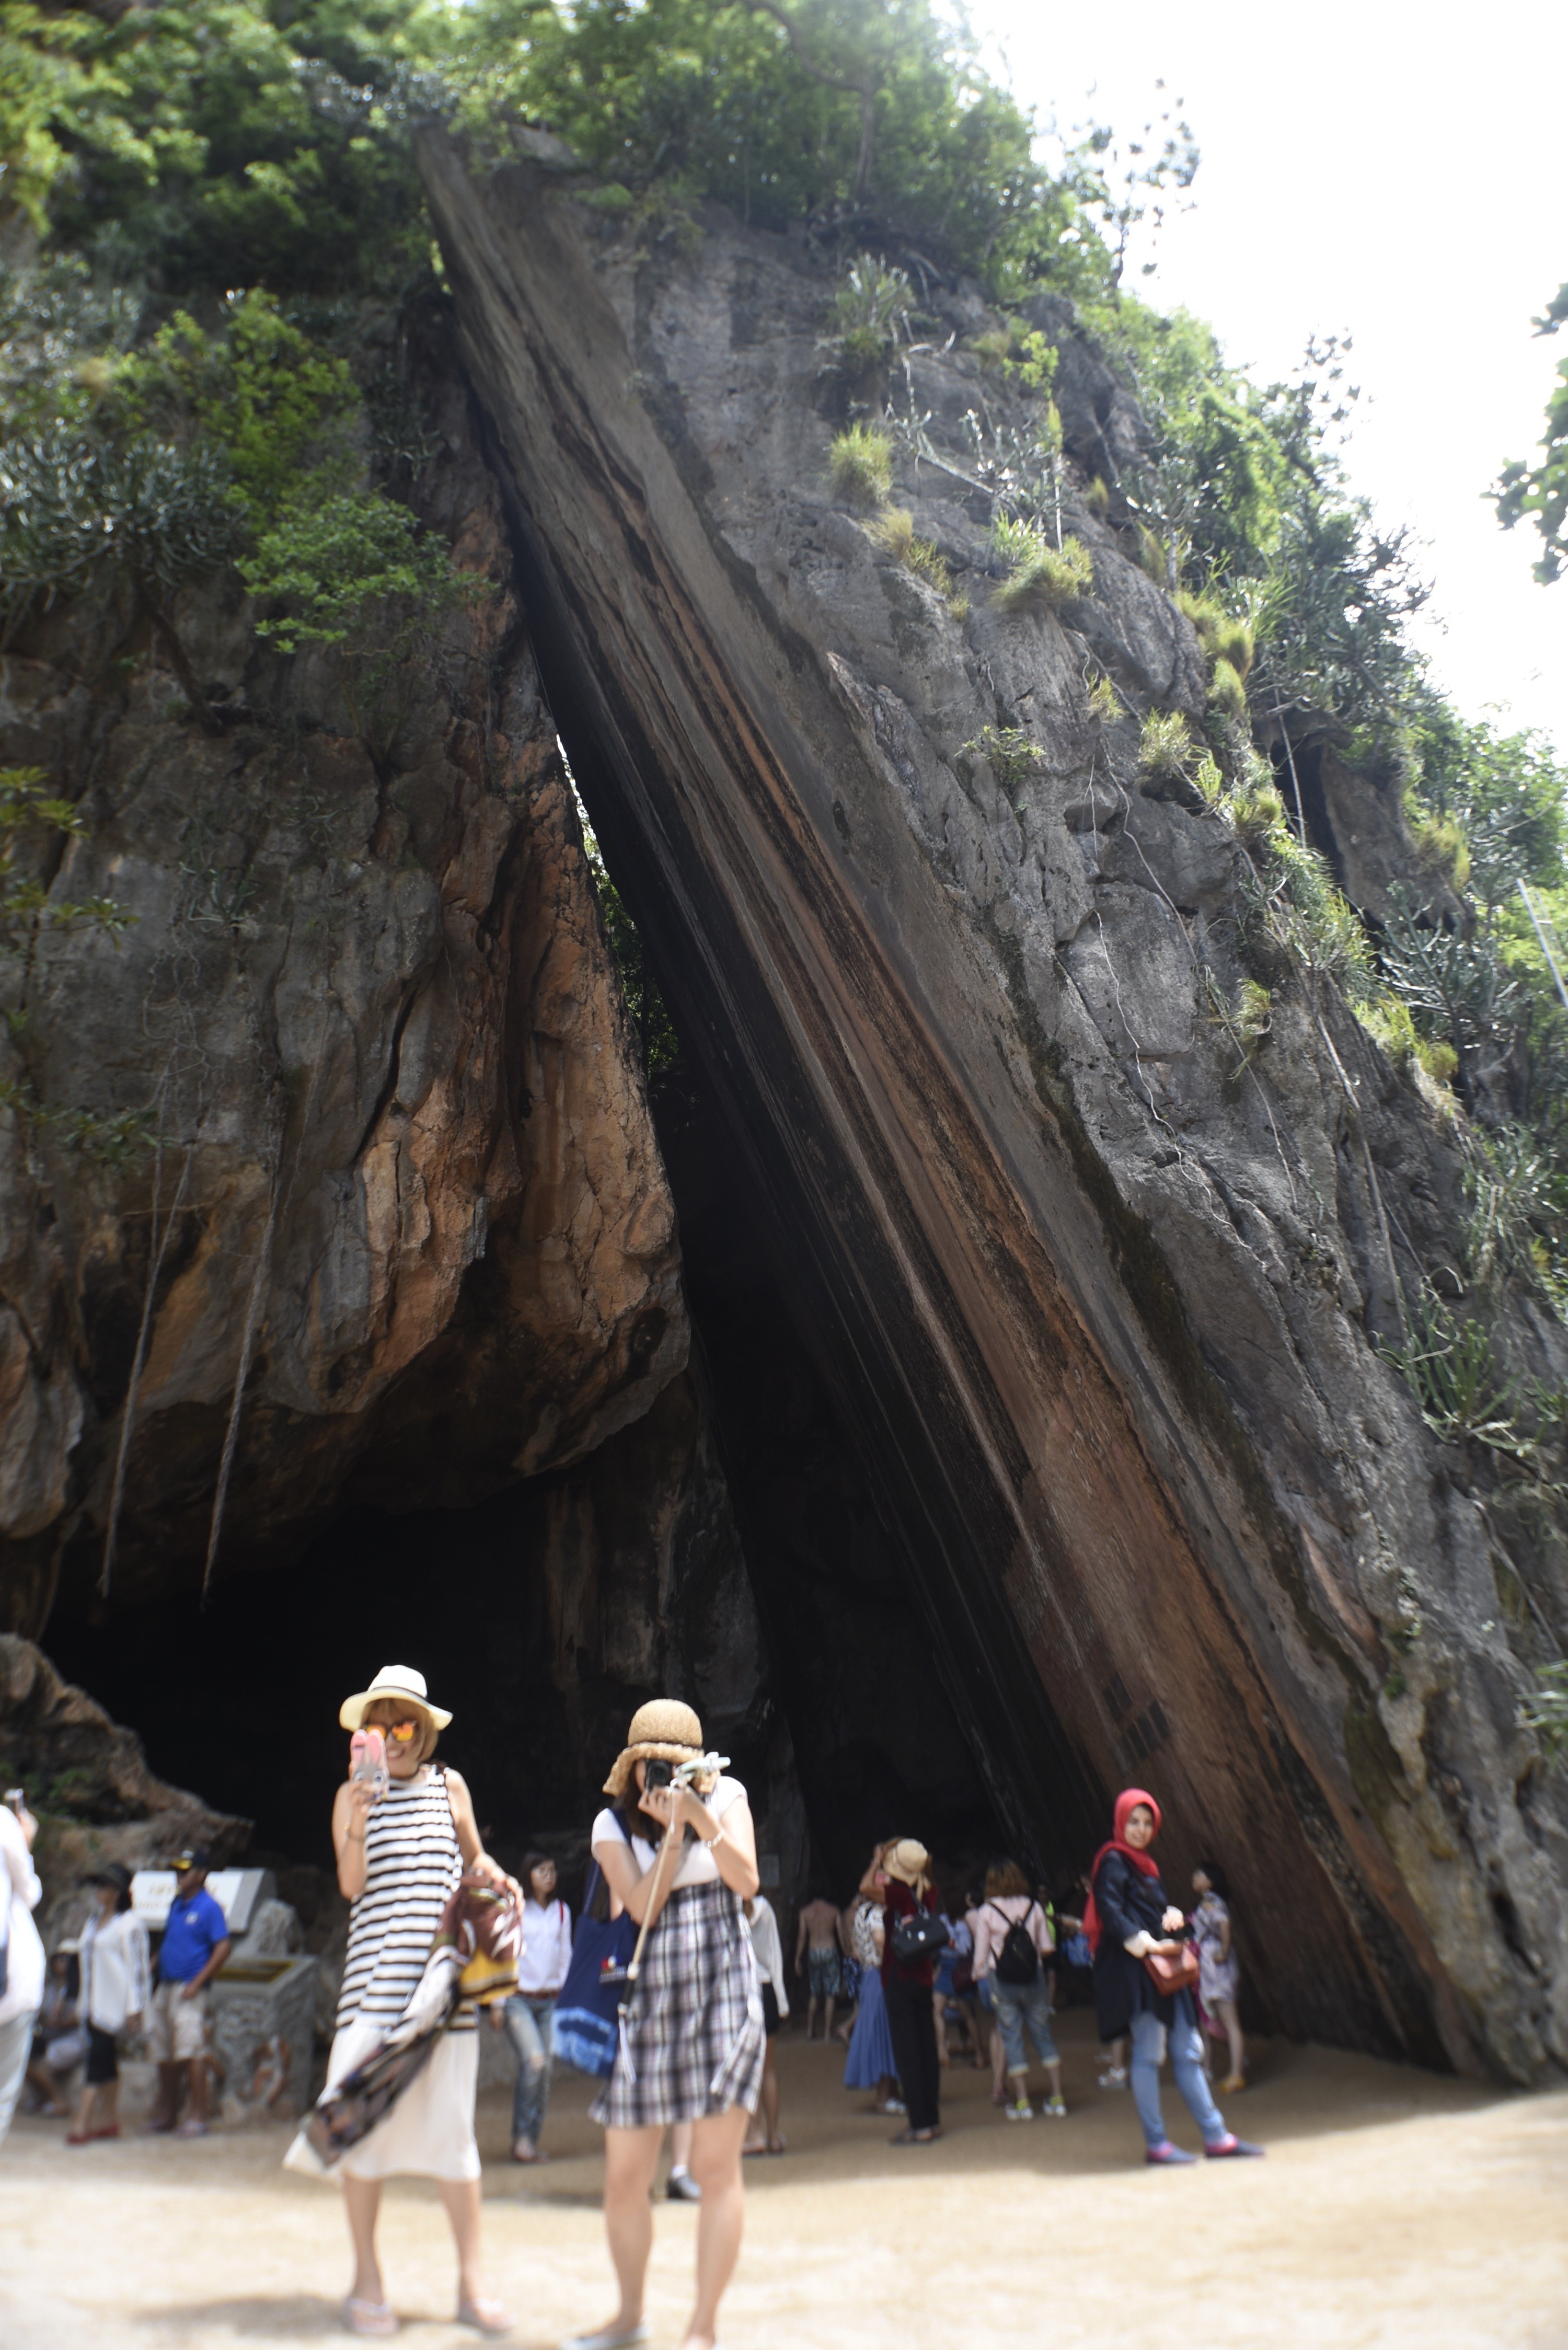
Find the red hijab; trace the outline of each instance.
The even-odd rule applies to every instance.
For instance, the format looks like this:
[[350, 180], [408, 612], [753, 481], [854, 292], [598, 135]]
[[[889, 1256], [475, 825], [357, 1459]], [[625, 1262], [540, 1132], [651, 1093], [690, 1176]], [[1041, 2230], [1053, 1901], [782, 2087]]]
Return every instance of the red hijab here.
[[1127, 1789], [1117, 1797], [1114, 1811], [1114, 1836], [1096, 1854], [1089, 1874], [1089, 1896], [1083, 1919], [1083, 1929], [1093, 1954], [1096, 1955], [1103, 1929], [1093, 1890], [1100, 1864], [1110, 1852], [1117, 1852], [1147, 1878], [1158, 1876], [1158, 1865], [1147, 1851], [1132, 1848], [1125, 1840], [1126, 1825], [1132, 1810], [1141, 1804], [1150, 1811], [1154, 1825], [1154, 1834], [1157, 1837], [1163, 1819], [1159, 1806], [1152, 1795], [1141, 1789]]

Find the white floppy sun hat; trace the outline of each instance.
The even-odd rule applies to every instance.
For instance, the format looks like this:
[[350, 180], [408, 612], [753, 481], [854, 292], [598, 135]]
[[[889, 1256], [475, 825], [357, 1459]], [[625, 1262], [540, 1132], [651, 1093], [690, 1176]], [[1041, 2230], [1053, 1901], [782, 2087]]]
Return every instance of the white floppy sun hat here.
[[451, 1712], [433, 1704], [429, 1698], [424, 1675], [402, 1665], [389, 1665], [377, 1672], [368, 1689], [345, 1700], [339, 1710], [340, 1726], [351, 1731], [361, 1728], [366, 1711], [372, 1705], [384, 1700], [408, 1700], [425, 1713], [438, 1731], [447, 1728], [452, 1718]]

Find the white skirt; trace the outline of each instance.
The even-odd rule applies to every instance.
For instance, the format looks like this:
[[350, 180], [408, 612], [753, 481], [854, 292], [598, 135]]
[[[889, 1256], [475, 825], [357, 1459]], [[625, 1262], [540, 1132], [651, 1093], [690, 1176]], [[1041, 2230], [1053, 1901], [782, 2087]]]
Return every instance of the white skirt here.
[[[376, 2126], [329, 2168], [323, 2165], [301, 2130], [285, 2158], [285, 2167], [318, 2177], [381, 2179], [393, 2175], [425, 2176], [442, 2180], [479, 2179], [483, 2172], [474, 2133], [478, 2058], [478, 2032], [441, 2033], [428, 2062]], [[337, 2030], [330, 2050], [327, 2086], [333, 2087], [381, 2043], [378, 2026], [357, 2021]]]

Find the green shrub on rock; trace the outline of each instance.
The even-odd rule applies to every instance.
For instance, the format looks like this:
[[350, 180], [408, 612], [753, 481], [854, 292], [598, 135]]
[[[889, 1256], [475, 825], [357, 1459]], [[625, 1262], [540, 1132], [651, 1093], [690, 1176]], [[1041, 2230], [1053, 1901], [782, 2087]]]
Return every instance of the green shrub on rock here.
[[1013, 728], [997, 728], [988, 725], [975, 737], [963, 744], [967, 754], [986, 760], [1000, 783], [1010, 789], [1016, 788], [1039, 768], [1043, 758], [1039, 748], [1023, 730]]
[[238, 567], [253, 595], [284, 608], [258, 621], [256, 630], [287, 654], [319, 646], [343, 694], [356, 733], [378, 764], [389, 755], [409, 697], [403, 676], [414, 650], [445, 616], [488, 593], [488, 584], [458, 570], [443, 540], [424, 532], [410, 510], [379, 493], [357, 490], [327, 497], [319, 503], [299, 499], [284, 508]]
[[857, 377], [882, 361], [896, 346], [898, 325], [910, 302], [909, 280], [903, 270], [885, 267], [871, 255], [863, 254], [850, 264], [834, 295], [833, 312], [836, 331], [830, 340], [847, 376]]

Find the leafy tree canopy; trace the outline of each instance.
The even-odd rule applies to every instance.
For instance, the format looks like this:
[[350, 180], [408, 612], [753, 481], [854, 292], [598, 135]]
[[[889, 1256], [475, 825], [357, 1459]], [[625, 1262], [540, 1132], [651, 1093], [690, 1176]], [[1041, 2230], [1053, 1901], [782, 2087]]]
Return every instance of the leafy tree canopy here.
[[397, 134], [402, 103], [450, 12], [412, 0], [168, 0], [122, 10], [36, 6], [28, 0], [0, 0], [0, 190], [15, 208], [99, 256], [119, 276], [151, 273], [174, 291], [254, 286], [322, 294], [400, 279], [428, 245], [421, 201]]
[[[1543, 584], [1554, 583], [1568, 565], [1568, 361], [1566, 358], [1557, 368], [1557, 380], [1548, 404], [1540, 463], [1532, 467], [1517, 461], [1504, 467], [1496, 489], [1497, 511], [1505, 529], [1525, 517], [1532, 520], [1544, 543], [1544, 551], [1533, 567], [1536, 578]], [[1568, 322], [1568, 286], [1566, 282], [1535, 324], [1538, 335], [1553, 336]]]

